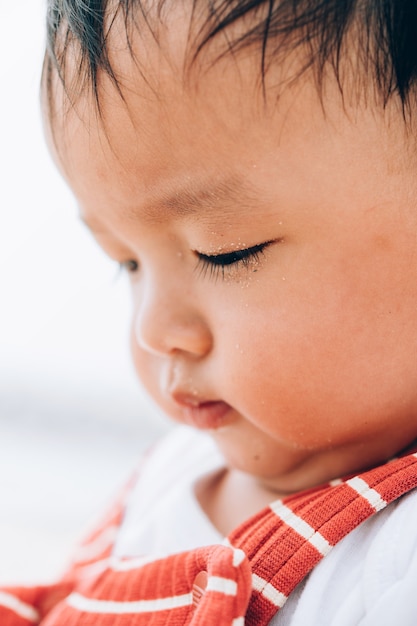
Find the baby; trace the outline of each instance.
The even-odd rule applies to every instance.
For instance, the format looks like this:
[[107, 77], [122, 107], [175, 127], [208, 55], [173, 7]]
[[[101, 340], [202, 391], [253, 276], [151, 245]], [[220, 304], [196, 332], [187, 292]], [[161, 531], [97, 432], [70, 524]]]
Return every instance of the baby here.
[[366, 626], [417, 623], [417, 373], [417, 151], [416, 138], [417, 14], [413, 3], [394, 0], [344, 3], [340, 0], [137, 0], [125, 1], [49, 0], [47, 49], [42, 87], [46, 135], [55, 160], [79, 202], [81, 217], [99, 244], [128, 273], [133, 295], [132, 350], [138, 376], [154, 401], [181, 426], [153, 449], [116, 507], [85, 543], [62, 581], [49, 588], [5, 590], [0, 597], [1, 624], [19, 626], [187, 624], [216, 625]]

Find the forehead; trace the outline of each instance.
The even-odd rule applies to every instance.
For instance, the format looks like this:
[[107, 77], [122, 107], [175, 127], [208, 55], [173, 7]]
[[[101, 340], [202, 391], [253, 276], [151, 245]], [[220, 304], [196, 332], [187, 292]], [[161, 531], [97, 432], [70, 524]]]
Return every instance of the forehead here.
[[[338, 87], [338, 101], [347, 109], [357, 106], [384, 110], [391, 101], [398, 103], [397, 118], [412, 120], [412, 98], [407, 95], [410, 86], [405, 76], [399, 78], [393, 50], [384, 48], [379, 55], [380, 39], [390, 25], [390, 17], [375, 5], [369, 6], [369, 14], [358, 10], [354, 4], [340, 11], [335, 21], [332, 3], [271, 3], [264, 0], [234, 3], [200, 0], [146, 0], [123, 2], [115, 0], [104, 4], [96, 14], [89, 16], [78, 2], [69, 3], [66, 11], [52, 11], [48, 24], [49, 51], [46, 56], [44, 79], [45, 111], [52, 128], [61, 121], [66, 112], [88, 92], [100, 118], [104, 84], [108, 78], [124, 98], [128, 92], [161, 98], [162, 91], [167, 97], [167, 75], [177, 79], [173, 97], [178, 96], [178, 86], [200, 90], [202, 81], [220, 61], [226, 75], [223, 82], [227, 86], [229, 69], [234, 66], [244, 86], [247, 101], [273, 104], [287, 87], [306, 80], [314, 81], [323, 105], [327, 106], [329, 85]], [[59, 93], [62, 86], [57, 78], [57, 72], [65, 85], [62, 99]], [[257, 73], [249, 72], [250, 80], [245, 80], [248, 66]], [[220, 78], [217, 74], [215, 88], [219, 90]]]
[[192, 215], [198, 207], [200, 219], [203, 212], [209, 215], [220, 203], [226, 219], [229, 208], [253, 211], [256, 207], [259, 191], [243, 173], [255, 167], [260, 154], [271, 149], [271, 118], [262, 109], [256, 98], [249, 97], [251, 86], [246, 87], [236, 68], [225, 70], [219, 64], [199, 83], [198, 88], [187, 89], [170, 70], [159, 77], [159, 90], [156, 94], [147, 86], [135, 68], [131, 67], [135, 89], [124, 89], [123, 99], [109, 81], [102, 85], [101, 109], [99, 118], [89, 99], [80, 100], [76, 110], [70, 112], [56, 132], [59, 162], [85, 212], [91, 207], [91, 194], [93, 189], [97, 204], [104, 209], [105, 205], [123, 206], [125, 214], [135, 219], [140, 211], [142, 218], [164, 216], [168, 214], [179, 216]]
[[[260, 82], [259, 49], [247, 50], [237, 55], [218, 56], [218, 49], [209, 49], [189, 73], [186, 66], [188, 33], [183, 13], [178, 9], [169, 25], [178, 21], [178, 30], [161, 26], [157, 38], [150, 31], [132, 32], [128, 42], [125, 27], [120, 21], [114, 24], [109, 43], [110, 61], [118, 80], [118, 88], [104, 71], [98, 75], [98, 109], [91, 92], [77, 97], [68, 111], [67, 96], [59, 82], [55, 82], [54, 129], [57, 159], [82, 205], [91, 205], [91, 188], [95, 191], [96, 201], [101, 206], [123, 204], [127, 212], [137, 216], [137, 206], [148, 207], [150, 215], [159, 206], [178, 214], [178, 208], [188, 206], [204, 206], [207, 210], [221, 197], [223, 206], [243, 206], [243, 197], [247, 198], [246, 205], [253, 210], [257, 193], [267, 194], [268, 183], [261, 190], [250, 185], [250, 175], [266, 155], [274, 155], [277, 176], [285, 183], [286, 171], [307, 167], [302, 153], [323, 159], [322, 148], [340, 142], [339, 152], [356, 144], [349, 158], [360, 151], [370, 159], [385, 159], [383, 167], [400, 167], [407, 160], [400, 112], [393, 106], [384, 110], [362, 107], [343, 102], [336, 81], [328, 81], [322, 101], [312, 75], [305, 74], [295, 82], [290, 82], [301, 62], [297, 56], [290, 57], [268, 73], [265, 93]], [[67, 71], [76, 76], [76, 54], [69, 62]], [[308, 178], [310, 174], [300, 171], [300, 180]], [[339, 153], [338, 166], [343, 168], [343, 159]], [[318, 137], [323, 146], [316, 146]]]
[[[230, 42], [242, 37], [254, 19], [254, 15], [242, 17], [199, 49], [199, 43], [204, 36], [205, 11], [198, 10], [206, 3], [172, 2], [141, 3], [144, 12], [131, 8], [130, 19], [120, 11], [120, 7], [117, 2], [108, 5], [117, 9], [107, 14], [108, 25], [104, 28], [106, 46], [101, 68], [90, 62], [91, 51], [82, 50], [80, 43], [62, 27], [61, 42], [58, 35], [57, 54], [62, 82], [52, 68], [44, 83], [45, 95], [50, 95], [45, 108], [53, 130], [66, 125], [68, 111], [87, 120], [87, 125], [97, 117], [106, 132], [108, 119], [113, 116], [118, 104], [123, 103], [135, 127], [150, 128], [145, 112], [150, 102], [159, 113], [160, 121], [166, 121], [168, 113], [171, 118], [182, 109], [192, 108], [197, 100], [202, 115], [209, 112], [201, 109], [201, 103], [209, 100], [213, 110], [234, 110], [236, 123], [242, 125], [241, 116], [251, 116], [260, 110], [264, 113], [268, 105], [274, 107], [278, 95], [301, 69], [305, 61], [297, 52], [266, 68], [262, 41], [254, 37], [252, 43], [237, 51], [230, 49]], [[256, 14], [256, 22], [262, 21], [262, 7]], [[228, 127], [233, 126], [233, 117], [229, 116]]]
[[[68, 107], [68, 96], [59, 81], [55, 80], [53, 130], [57, 159], [68, 176], [76, 169], [91, 172], [91, 163], [95, 163], [97, 178], [106, 179], [106, 168], [117, 169], [120, 179], [130, 179], [129, 174], [134, 171], [138, 185], [145, 179], [147, 188], [154, 189], [163, 176], [167, 179], [165, 197], [174, 198], [170, 178], [175, 176], [180, 162], [185, 166], [196, 144], [206, 158], [201, 160], [201, 167], [193, 161], [194, 177], [203, 181], [207, 178], [209, 156], [213, 154], [213, 142], [218, 154], [231, 151], [238, 135], [249, 135], [256, 119], [265, 118], [265, 104], [257, 84], [258, 68], [254, 55], [246, 55], [238, 59], [224, 59], [214, 63], [207, 57], [191, 74], [186, 72], [185, 63], [187, 32], [185, 28], [171, 40], [169, 33], [159, 33], [156, 41], [149, 32], [133, 35], [127, 43], [125, 30], [120, 25], [112, 29], [110, 61], [118, 80], [117, 88], [107, 73], [101, 72], [98, 78], [98, 108], [92, 94], [88, 92], [75, 98], [73, 105]], [[236, 190], [236, 178], [232, 172], [223, 172], [222, 181], [215, 192], [221, 195], [226, 187]], [[185, 192], [198, 195], [201, 201], [203, 184], [197, 184], [197, 190]], [[76, 55], [67, 70], [76, 75]], [[182, 182], [187, 188], [187, 179]]]

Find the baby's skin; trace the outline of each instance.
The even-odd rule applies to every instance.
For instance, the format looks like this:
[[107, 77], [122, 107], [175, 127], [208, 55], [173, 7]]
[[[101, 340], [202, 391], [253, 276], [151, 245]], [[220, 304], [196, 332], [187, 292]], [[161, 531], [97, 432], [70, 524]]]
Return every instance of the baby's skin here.
[[174, 15], [172, 27], [162, 32], [157, 43], [148, 35], [133, 34], [132, 44], [142, 65], [134, 62], [122, 27], [111, 30], [112, 67], [120, 78], [121, 94], [105, 73], [99, 79], [99, 112], [90, 91], [78, 96], [71, 107], [60, 83], [55, 77], [53, 114], [45, 121], [51, 149], [79, 204], [81, 217], [102, 247], [129, 275], [133, 294], [132, 349], [138, 376], [156, 403], [175, 420], [210, 432], [224, 456], [227, 470], [201, 486], [199, 500], [223, 534], [271, 500], [383, 462], [410, 446], [417, 436], [417, 188], [415, 144], [396, 101], [383, 108], [370, 96], [367, 101], [343, 97], [334, 77], [328, 76], [321, 91], [308, 71], [291, 82], [299, 58], [295, 55], [269, 71], [262, 87], [259, 78], [259, 56], [252, 53], [218, 56], [220, 43], [213, 42], [185, 75], [186, 37]]

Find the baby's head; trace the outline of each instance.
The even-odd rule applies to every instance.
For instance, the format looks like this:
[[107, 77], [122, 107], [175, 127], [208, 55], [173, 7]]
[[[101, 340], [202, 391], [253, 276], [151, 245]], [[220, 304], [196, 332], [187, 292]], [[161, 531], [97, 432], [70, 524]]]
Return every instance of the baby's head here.
[[133, 296], [132, 347], [138, 375], [153, 398], [174, 419], [211, 431], [230, 466], [256, 476], [264, 486], [283, 494], [386, 460], [417, 439], [417, 147], [415, 138], [417, 53], [414, 33], [417, 16], [404, 13], [411, 3], [318, 1], [183, 0], [113, 1], [49, 0], [49, 48], [46, 56], [43, 85], [45, 117], [53, 152], [79, 203], [81, 215], [102, 247], [129, 273]]

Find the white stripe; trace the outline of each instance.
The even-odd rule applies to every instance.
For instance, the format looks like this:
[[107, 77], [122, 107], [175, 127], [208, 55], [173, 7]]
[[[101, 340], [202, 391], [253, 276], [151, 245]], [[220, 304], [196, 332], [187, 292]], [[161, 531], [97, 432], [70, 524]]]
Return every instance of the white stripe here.
[[360, 495], [367, 500], [370, 505], [377, 511], [381, 510], [387, 505], [386, 501], [382, 499], [379, 493], [368, 485], [364, 480], [359, 477], [355, 477], [346, 481], [346, 483]]
[[109, 568], [109, 559], [105, 559], [84, 565], [77, 565], [77, 576], [84, 580], [99, 576], [102, 573]]
[[322, 535], [306, 522], [295, 514], [286, 506], [280, 501], [276, 501], [271, 504], [270, 507], [276, 515], [296, 532], [307, 540], [324, 556], [330, 551], [332, 547], [326, 539]]
[[37, 624], [40, 620], [40, 616], [34, 607], [21, 601], [21, 600], [12, 594], [0, 591], [0, 605], [12, 611], [16, 614], [25, 619], [31, 622]]
[[111, 569], [116, 572], [126, 572], [131, 570], [138, 569], [148, 564], [156, 562], [163, 559], [168, 555], [159, 555], [145, 556], [141, 557], [124, 559], [114, 558], [111, 559], [110, 564]]
[[246, 556], [245, 552], [243, 550], [239, 549], [234, 549], [233, 554], [233, 567], [237, 567], [245, 560]]
[[279, 591], [272, 585], [265, 580], [253, 573], [252, 578], [252, 584], [253, 588], [260, 593], [269, 601], [275, 606], [281, 609], [285, 603], [287, 599], [286, 595]]
[[[161, 555], [146, 556], [124, 559], [113, 557], [101, 560], [94, 563], [85, 565], [80, 567], [80, 571], [82, 572], [82, 576], [86, 578], [93, 575], [97, 575], [106, 569], [110, 569], [115, 572], [126, 572], [144, 567], [148, 564], [156, 562], [166, 558], [168, 555]], [[233, 549], [233, 565], [236, 567], [243, 561], [246, 555], [241, 549]]]
[[239, 618], [235, 618], [232, 622], [232, 625], [230, 626], [244, 626], [245, 618], [243, 617], [237, 617]]
[[96, 557], [100, 556], [105, 549], [112, 545], [117, 534], [118, 528], [117, 526], [111, 526], [106, 528], [91, 542], [85, 545], [79, 546], [76, 552], [75, 558], [75, 562], [87, 561]]
[[417, 458], [417, 453], [415, 453], [411, 456], [415, 456], [413, 457]]
[[309, 539], [309, 543], [315, 547], [324, 557], [329, 553], [332, 548], [331, 544], [318, 532], [314, 532], [314, 533]]
[[233, 567], [237, 567], [243, 562], [246, 557], [246, 555], [244, 551], [240, 549], [234, 547], [226, 537], [221, 544], [225, 545], [233, 550]]
[[237, 595], [237, 583], [233, 580], [215, 576], [209, 577], [206, 589], [208, 591], [215, 591], [223, 593], [224, 595], [235, 596]]
[[343, 481], [339, 478], [335, 479], [334, 479], [329, 482], [329, 485], [333, 487], [337, 486], [343, 483]]
[[87, 598], [77, 593], [73, 593], [67, 597], [66, 602], [71, 606], [82, 612], [102, 614], [136, 614], [168, 610], [192, 605], [193, 601], [192, 593], [177, 596], [162, 598], [151, 600], [143, 600], [127, 602], [123, 602], [100, 600]]

